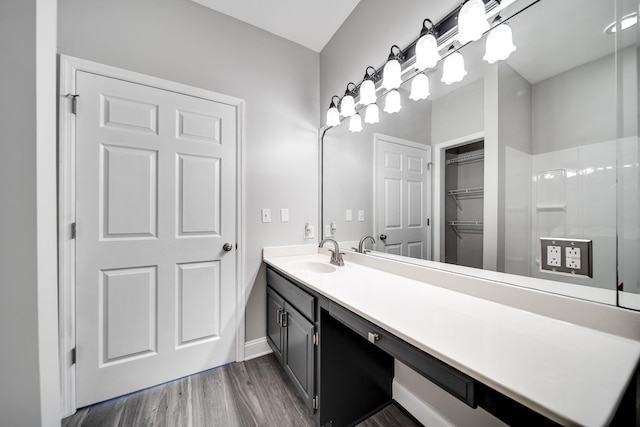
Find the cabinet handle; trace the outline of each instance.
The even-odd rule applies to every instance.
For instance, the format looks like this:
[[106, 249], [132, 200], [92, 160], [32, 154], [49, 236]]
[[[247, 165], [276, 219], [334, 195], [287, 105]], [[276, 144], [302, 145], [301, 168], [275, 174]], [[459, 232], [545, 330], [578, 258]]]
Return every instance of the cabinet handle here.
[[281, 316], [281, 326], [283, 327], [287, 327], [288, 314], [287, 312], [283, 310]]
[[379, 339], [379, 334], [372, 332], [368, 332], [368, 341], [370, 341], [372, 343], [376, 343]]
[[277, 321], [278, 325], [282, 326], [282, 315], [283, 309], [278, 309], [277, 314]]

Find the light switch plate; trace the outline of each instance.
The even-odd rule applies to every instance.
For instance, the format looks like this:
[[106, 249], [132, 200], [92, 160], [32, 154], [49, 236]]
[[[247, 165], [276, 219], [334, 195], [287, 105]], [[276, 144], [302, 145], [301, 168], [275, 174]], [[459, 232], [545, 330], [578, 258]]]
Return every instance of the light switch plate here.
[[347, 209], [345, 212], [345, 219], [348, 223], [349, 222], [353, 220], [353, 211], [351, 209]]
[[271, 221], [271, 210], [268, 208], [262, 208], [261, 211], [261, 215], [262, 223], [270, 223]]

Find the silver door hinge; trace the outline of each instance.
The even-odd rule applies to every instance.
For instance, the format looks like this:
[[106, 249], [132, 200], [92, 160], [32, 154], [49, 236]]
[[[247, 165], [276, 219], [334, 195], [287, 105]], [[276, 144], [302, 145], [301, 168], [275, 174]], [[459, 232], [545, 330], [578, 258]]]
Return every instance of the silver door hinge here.
[[71, 224], [71, 239], [76, 239], [77, 233], [77, 227], [75, 222]]
[[67, 98], [71, 98], [71, 113], [75, 115], [77, 112], [77, 98], [80, 96], [77, 94], [71, 94], [69, 93], [65, 95]]
[[319, 398], [320, 397], [316, 396], [312, 399], [312, 406], [314, 410], [318, 410], [319, 408]]
[[313, 338], [312, 338], [314, 346], [319, 346], [319, 332], [316, 331], [313, 335]]
[[76, 350], [75, 346], [72, 350], [71, 348], [71, 365], [76, 364]]

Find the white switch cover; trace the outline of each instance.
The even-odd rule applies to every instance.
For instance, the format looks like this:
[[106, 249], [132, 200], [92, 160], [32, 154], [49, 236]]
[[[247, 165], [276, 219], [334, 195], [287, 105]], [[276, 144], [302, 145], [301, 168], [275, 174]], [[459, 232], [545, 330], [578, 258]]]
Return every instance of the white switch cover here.
[[560, 267], [561, 265], [561, 247], [559, 246], [551, 246], [551, 245], [547, 247], [547, 265], [554, 267]]
[[261, 213], [262, 223], [270, 223], [271, 221], [271, 210], [268, 208], [263, 208], [262, 210], [261, 208]]
[[365, 219], [364, 210], [358, 210], [358, 221], [363, 222]]
[[349, 222], [353, 220], [353, 211], [351, 209], [347, 209], [345, 213], [345, 220]]
[[284, 208], [280, 210], [280, 218], [281, 222], [286, 223], [284, 222], [289, 222], [289, 209], [285, 208]]

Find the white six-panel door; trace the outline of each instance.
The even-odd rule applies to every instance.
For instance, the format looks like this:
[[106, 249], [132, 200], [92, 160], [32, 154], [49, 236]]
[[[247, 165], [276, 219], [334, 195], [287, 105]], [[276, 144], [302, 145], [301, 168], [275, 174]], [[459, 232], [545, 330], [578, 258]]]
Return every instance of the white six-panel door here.
[[[387, 136], [375, 134], [375, 147], [375, 224], [377, 248], [388, 253], [422, 259], [430, 259], [431, 254], [430, 231], [428, 220], [430, 213], [430, 177], [429, 166], [431, 157], [430, 146]], [[380, 237], [386, 235], [386, 240]]]
[[[78, 100], [76, 122], [76, 280], [77, 406], [80, 407], [231, 362], [235, 357], [236, 130], [235, 108], [229, 105], [84, 72], [77, 72]], [[223, 250], [224, 243], [231, 243], [231, 251]]]

